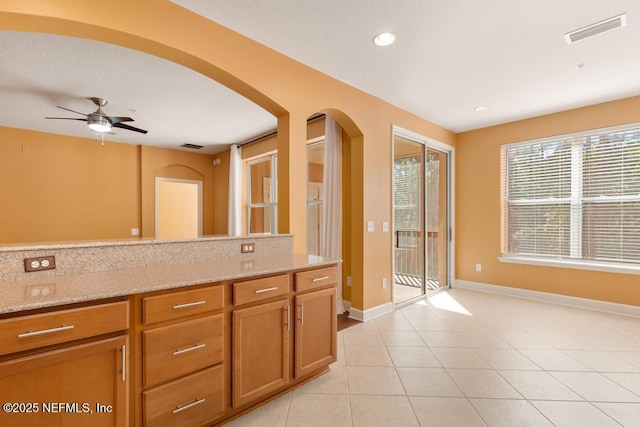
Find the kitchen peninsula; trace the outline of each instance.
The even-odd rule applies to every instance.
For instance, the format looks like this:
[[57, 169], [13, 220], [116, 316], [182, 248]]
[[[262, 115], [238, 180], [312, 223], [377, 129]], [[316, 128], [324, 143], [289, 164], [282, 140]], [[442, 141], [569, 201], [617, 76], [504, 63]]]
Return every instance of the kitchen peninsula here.
[[[0, 414], [1, 425], [160, 425], [184, 426], [215, 425], [254, 408], [264, 402], [323, 373], [336, 358], [336, 293], [337, 261], [292, 252], [292, 235], [269, 236], [217, 237], [179, 241], [140, 241], [50, 245], [0, 248], [0, 399], [10, 404]], [[25, 259], [54, 256], [56, 269], [25, 273]], [[255, 252], [240, 253], [243, 248]]]

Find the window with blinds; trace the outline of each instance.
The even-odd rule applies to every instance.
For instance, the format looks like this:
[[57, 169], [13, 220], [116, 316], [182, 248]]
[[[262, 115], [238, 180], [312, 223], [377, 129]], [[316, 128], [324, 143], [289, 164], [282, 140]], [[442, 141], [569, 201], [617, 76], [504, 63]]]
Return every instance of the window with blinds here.
[[503, 207], [502, 211], [503, 235], [503, 255], [629, 263], [640, 263], [640, 124], [634, 127], [612, 128], [502, 146]]

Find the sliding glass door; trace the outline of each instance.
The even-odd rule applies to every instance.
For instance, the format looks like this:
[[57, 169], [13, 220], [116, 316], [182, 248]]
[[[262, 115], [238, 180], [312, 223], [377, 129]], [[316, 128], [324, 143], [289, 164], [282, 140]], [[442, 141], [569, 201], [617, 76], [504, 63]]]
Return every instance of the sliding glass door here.
[[427, 293], [449, 286], [449, 225], [448, 152], [439, 150], [428, 145], [423, 141], [395, 133], [394, 138], [393, 187], [394, 213], [393, 228], [394, 300], [396, 304], [412, 300], [423, 296]]

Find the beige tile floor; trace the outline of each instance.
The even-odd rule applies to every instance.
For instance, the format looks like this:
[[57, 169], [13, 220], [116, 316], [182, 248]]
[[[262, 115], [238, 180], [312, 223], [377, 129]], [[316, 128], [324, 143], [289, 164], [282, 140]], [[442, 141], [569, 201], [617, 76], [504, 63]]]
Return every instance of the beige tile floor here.
[[386, 316], [345, 329], [338, 334], [339, 359], [327, 374], [230, 423], [231, 426], [385, 426], [599, 426], [640, 426], [640, 319], [571, 307], [459, 289], [453, 289], [397, 310]]

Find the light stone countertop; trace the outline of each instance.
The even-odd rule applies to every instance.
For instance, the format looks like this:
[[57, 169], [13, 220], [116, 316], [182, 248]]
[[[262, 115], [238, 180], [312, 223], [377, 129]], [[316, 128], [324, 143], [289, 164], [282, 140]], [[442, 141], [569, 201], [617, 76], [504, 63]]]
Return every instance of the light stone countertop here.
[[341, 261], [303, 254], [293, 254], [288, 256], [279, 255], [274, 257], [267, 255], [257, 256], [253, 258], [237, 257], [200, 263], [169, 264], [139, 268], [126, 269], [48, 277], [35, 277], [25, 280], [0, 282], [0, 314], [9, 313], [79, 302], [83, 302], [154, 291], [178, 288], [201, 284], [237, 279], [269, 274], [275, 274], [292, 270], [330, 265]]

